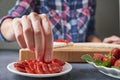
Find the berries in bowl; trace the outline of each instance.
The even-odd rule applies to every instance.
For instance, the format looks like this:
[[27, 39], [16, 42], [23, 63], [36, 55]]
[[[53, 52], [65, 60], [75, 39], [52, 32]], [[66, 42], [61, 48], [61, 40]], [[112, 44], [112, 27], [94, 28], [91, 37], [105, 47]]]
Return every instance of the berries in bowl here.
[[92, 56], [88, 54], [82, 55], [81, 58], [86, 61], [90, 64], [94, 66], [96, 69], [97, 67], [97, 70], [106, 75], [116, 78], [120, 79], [120, 49], [119, 48], [116, 48], [112, 49], [112, 51], [110, 53], [106, 54], [98, 53], [94, 53], [93, 56]]

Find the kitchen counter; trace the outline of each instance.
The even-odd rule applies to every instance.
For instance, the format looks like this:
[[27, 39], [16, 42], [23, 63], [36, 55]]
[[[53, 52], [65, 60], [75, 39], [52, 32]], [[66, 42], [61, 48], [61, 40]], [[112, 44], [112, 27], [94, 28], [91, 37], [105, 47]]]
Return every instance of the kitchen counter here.
[[95, 68], [91, 65], [87, 63], [71, 63], [73, 68], [72, 71], [67, 74], [61, 76], [49, 78], [35, 78], [22, 76], [12, 73], [11, 72], [6, 69], [8, 68], [6, 68], [9, 63], [13, 62], [18, 60], [18, 52], [20, 51], [16, 50], [0, 50], [0, 80], [118, 80], [120, 79], [116, 79], [105, 75], [96, 70], [96, 68]]

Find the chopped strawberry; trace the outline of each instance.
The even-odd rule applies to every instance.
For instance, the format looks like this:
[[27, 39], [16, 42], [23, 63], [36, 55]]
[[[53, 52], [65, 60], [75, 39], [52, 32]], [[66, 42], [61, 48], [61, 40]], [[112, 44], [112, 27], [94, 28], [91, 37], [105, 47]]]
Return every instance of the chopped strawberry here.
[[54, 41], [57, 42], [62, 42], [69, 43], [71, 41], [68, 40], [58, 39]]

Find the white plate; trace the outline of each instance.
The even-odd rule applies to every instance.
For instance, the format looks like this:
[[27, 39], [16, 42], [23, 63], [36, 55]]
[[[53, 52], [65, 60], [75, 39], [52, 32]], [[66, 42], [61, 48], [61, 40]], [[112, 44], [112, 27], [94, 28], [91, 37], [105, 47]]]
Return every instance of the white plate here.
[[110, 68], [102, 66], [98, 66], [94, 63], [92, 62], [88, 62], [88, 63], [93, 65], [94, 67], [98, 69], [98, 71], [99, 71], [104, 74], [108, 76], [120, 79], [120, 70], [115, 68]]
[[16, 62], [13, 62], [9, 64], [8, 63], [7, 68], [9, 71], [19, 75], [31, 77], [36, 77], [41, 78], [50, 77], [54, 77], [63, 75], [71, 71], [72, 69], [72, 65], [66, 62], [67, 63], [63, 66], [63, 70], [59, 73], [47, 74], [33, 74], [21, 72], [17, 70], [14, 68], [14, 63]]

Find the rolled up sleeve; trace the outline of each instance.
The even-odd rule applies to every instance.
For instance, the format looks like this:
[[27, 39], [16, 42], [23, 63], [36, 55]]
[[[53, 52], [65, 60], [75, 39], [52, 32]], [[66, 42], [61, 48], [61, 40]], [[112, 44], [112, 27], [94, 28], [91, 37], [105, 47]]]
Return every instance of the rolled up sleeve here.
[[[36, 0], [17, 0], [15, 6], [13, 7], [9, 10], [7, 15], [2, 17], [0, 20], [0, 27], [2, 23], [5, 19], [9, 18], [13, 18], [12, 19], [16, 17], [22, 17], [23, 15], [27, 15], [31, 12], [34, 11], [35, 6], [34, 8], [35, 4], [34, 3], [36, 2], [32, 2]], [[11, 42], [7, 40], [6, 40], [0, 31], [0, 39], [7, 42]]]

